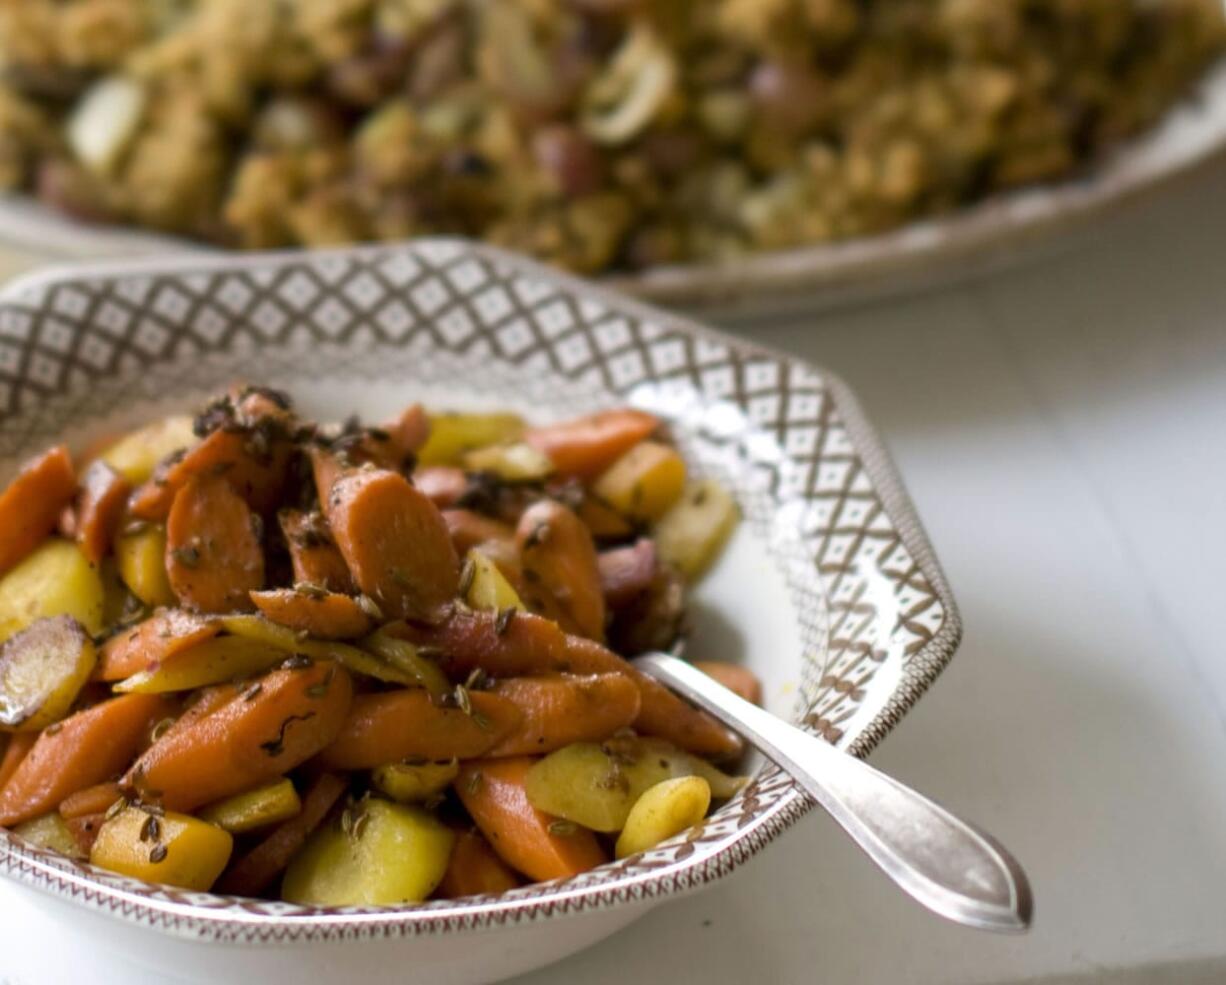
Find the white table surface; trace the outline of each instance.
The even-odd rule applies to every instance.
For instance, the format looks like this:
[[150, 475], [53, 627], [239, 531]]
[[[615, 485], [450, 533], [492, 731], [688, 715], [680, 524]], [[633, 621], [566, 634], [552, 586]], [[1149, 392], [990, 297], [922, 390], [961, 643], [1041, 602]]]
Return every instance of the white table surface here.
[[1221, 622], [1226, 610], [1226, 166], [1115, 220], [1076, 251], [941, 293], [754, 331], [758, 339], [833, 368], [853, 384], [891, 446], [953, 586], [966, 623], [965, 642], [946, 673], [873, 757], [874, 763], [987, 826], [1019, 855], [1034, 882], [1035, 929], [1026, 937], [999, 938], [961, 930], [926, 915], [873, 872], [826, 818], [812, 814], [738, 874], [708, 892], [663, 906], [621, 934], [518, 985], [590, 985], [663, 982], [992, 983], [1035, 981], [1216, 982], [1226, 980], [1226, 658]]
[[[755, 329], [756, 338], [835, 369], [851, 383], [889, 442], [949, 576], [966, 622], [965, 640], [951, 667], [872, 758], [876, 764], [986, 826], [1017, 853], [1032, 877], [1037, 903], [1035, 928], [1026, 937], [996, 938], [952, 927], [922, 912], [873, 872], [826, 818], [812, 814], [736, 875], [707, 892], [661, 906], [626, 932], [515, 985], [666, 983], [981, 983], [1094, 981], [1207, 983], [1226, 980], [1226, 653], [1221, 634], [1226, 528], [1226, 164], [1115, 219], [1073, 251], [971, 284], [916, 298]], [[0, 273], [20, 264], [19, 258], [0, 256]]]

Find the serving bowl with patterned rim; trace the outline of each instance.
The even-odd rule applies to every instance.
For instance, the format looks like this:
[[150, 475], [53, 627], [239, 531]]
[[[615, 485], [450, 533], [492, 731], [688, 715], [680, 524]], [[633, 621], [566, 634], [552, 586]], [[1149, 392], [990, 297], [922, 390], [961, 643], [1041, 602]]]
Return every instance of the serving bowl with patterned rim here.
[[[690, 654], [744, 660], [764, 679], [767, 707], [859, 756], [885, 736], [951, 658], [961, 633], [953, 598], [889, 458], [845, 386], [825, 371], [649, 308], [496, 250], [447, 239], [323, 252], [121, 262], [32, 274], [0, 291], [0, 469], [9, 474], [25, 456], [57, 439], [77, 444], [158, 413], [194, 405], [220, 385], [242, 378], [286, 388], [308, 413], [325, 418], [356, 412], [375, 418], [418, 398], [434, 407], [512, 407], [537, 421], [625, 403], [660, 413], [695, 469], [720, 478], [735, 492], [746, 520], [692, 601]], [[650, 851], [564, 881], [533, 885], [501, 896], [435, 902], [404, 909], [327, 909], [236, 899], [147, 885], [49, 854], [0, 831], [0, 945], [12, 983], [76, 981], [87, 954], [97, 981], [133, 981], [132, 974], [159, 974], [169, 981], [228, 980], [255, 974], [264, 982], [347, 979], [365, 969], [396, 968], [402, 981], [475, 982], [511, 975], [562, 957], [624, 926], [663, 899], [708, 885], [757, 852], [810, 807], [805, 795], [769, 764], [755, 764], [752, 783], [699, 827]]]

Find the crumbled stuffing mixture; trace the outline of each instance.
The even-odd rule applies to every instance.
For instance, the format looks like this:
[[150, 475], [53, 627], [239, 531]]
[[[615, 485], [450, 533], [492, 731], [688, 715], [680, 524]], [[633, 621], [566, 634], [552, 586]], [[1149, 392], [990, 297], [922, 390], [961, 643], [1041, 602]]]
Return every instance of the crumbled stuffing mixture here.
[[608, 0], [0, 0], [0, 188], [25, 190], [78, 217], [142, 225], [239, 247], [261, 248], [452, 233], [481, 237], [584, 272], [716, 259], [868, 234], [973, 202], [997, 190], [1062, 177], [1110, 145], [1156, 121], [1222, 49], [1226, 34], [1216, 0]]

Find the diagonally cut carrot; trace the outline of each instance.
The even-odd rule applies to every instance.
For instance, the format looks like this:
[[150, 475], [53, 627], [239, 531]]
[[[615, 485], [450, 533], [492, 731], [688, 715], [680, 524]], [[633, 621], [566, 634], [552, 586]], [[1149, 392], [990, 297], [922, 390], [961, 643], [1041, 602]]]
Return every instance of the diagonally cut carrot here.
[[332, 640], [351, 639], [365, 635], [372, 627], [372, 619], [356, 600], [350, 596], [324, 590], [318, 594], [292, 589], [275, 589], [266, 591], [252, 591], [249, 598], [264, 616], [272, 622], [306, 634], [313, 638]]
[[59, 445], [24, 464], [16, 477], [0, 495], [0, 575], [28, 555], [55, 527], [61, 512], [71, 501], [76, 487], [76, 478], [71, 459], [65, 446]]
[[97, 565], [108, 552], [123, 513], [130, 490], [128, 482], [113, 468], [101, 460], [95, 460], [84, 472], [75, 507], [75, 527], [73, 535], [90, 563]]
[[525, 441], [547, 455], [561, 475], [590, 479], [604, 471], [633, 446], [659, 429], [660, 421], [652, 415], [638, 410], [624, 408], [600, 412], [586, 417], [530, 429], [524, 435]]
[[181, 651], [213, 637], [220, 632], [220, 624], [214, 620], [179, 609], [163, 609], [131, 628], [122, 630], [105, 642], [99, 653], [99, 660], [93, 676], [95, 680], [110, 682], [122, 680], [149, 669]]
[[595, 547], [589, 530], [570, 509], [554, 500], [542, 500], [524, 511], [516, 528], [516, 542], [521, 555], [527, 605], [553, 617], [568, 631], [599, 641], [604, 640], [606, 611]]
[[59, 804], [59, 813], [66, 820], [93, 814], [103, 814], [123, 796], [123, 792], [118, 783], [113, 781], [107, 781], [72, 793]]
[[24, 733], [14, 733], [9, 736], [8, 743], [4, 750], [4, 754], [0, 759], [0, 790], [2, 790], [7, 782], [27, 755], [39, 736], [37, 732], [26, 732]]
[[435, 893], [436, 898], [454, 899], [473, 895], [498, 894], [520, 886], [522, 881], [497, 855], [483, 836], [477, 831], [468, 830], [458, 834], [453, 847], [447, 870]]
[[529, 802], [524, 786], [526, 773], [536, 760], [530, 756], [495, 760], [478, 760], [463, 764], [453, 787], [467, 810], [496, 853], [510, 866], [532, 879], [540, 881], [573, 876], [608, 861], [592, 831], [572, 825], [555, 825], [556, 819], [535, 809]]
[[264, 558], [260, 539], [251, 510], [225, 479], [218, 477], [190, 479], [176, 494], [167, 523], [166, 570], [172, 588], [185, 607], [203, 612], [228, 612], [253, 608], [248, 592], [262, 588], [264, 578]]
[[508, 700], [519, 709], [523, 717], [522, 723], [488, 752], [486, 756], [542, 755], [575, 742], [600, 742], [633, 723], [640, 710], [640, 692], [629, 674], [610, 673], [584, 676], [559, 675], [513, 678], [497, 681], [491, 693]]
[[305, 582], [336, 592], [351, 594], [357, 591], [345, 562], [334, 542], [326, 520], [321, 513], [284, 509], [278, 512], [278, 520], [289, 551], [295, 582]]
[[161, 696], [132, 694], [111, 699], [72, 716], [42, 732], [32, 748], [0, 792], [0, 825], [11, 826], [54, 809], [71, 794], [102, 782], [120, 772], [131, 762], [152, 723], [172, 713], [173, 705]]

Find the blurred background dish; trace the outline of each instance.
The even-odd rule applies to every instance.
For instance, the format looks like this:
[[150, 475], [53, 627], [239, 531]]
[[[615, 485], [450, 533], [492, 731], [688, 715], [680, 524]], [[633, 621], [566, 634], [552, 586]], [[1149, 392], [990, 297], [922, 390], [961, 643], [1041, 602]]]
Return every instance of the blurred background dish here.
[[[894, 292], [990, 267], [1205, 158], [1226, 139], [1226, 69], [1213, 65], [1226, 40], [1220, 6], [1212, 0], [876, 0], [706, 0], [664, 5], [615, 0], [345, 0], [294, 0], [264, 8], [232, 0], [25, 0], [0, 4], [0, 182], [18, 195], [0, 205], [0, 239], [40, 259], [188, 249], [192, 244], [265, 249], [446, 234], [486, 239], [582, 272], [605, 274], [634, 293], [668, 304], [752, 316]], [[39, 201], [74, 219], [54, 223]], [[173, 239], [128, 235], [140, 226]]]

